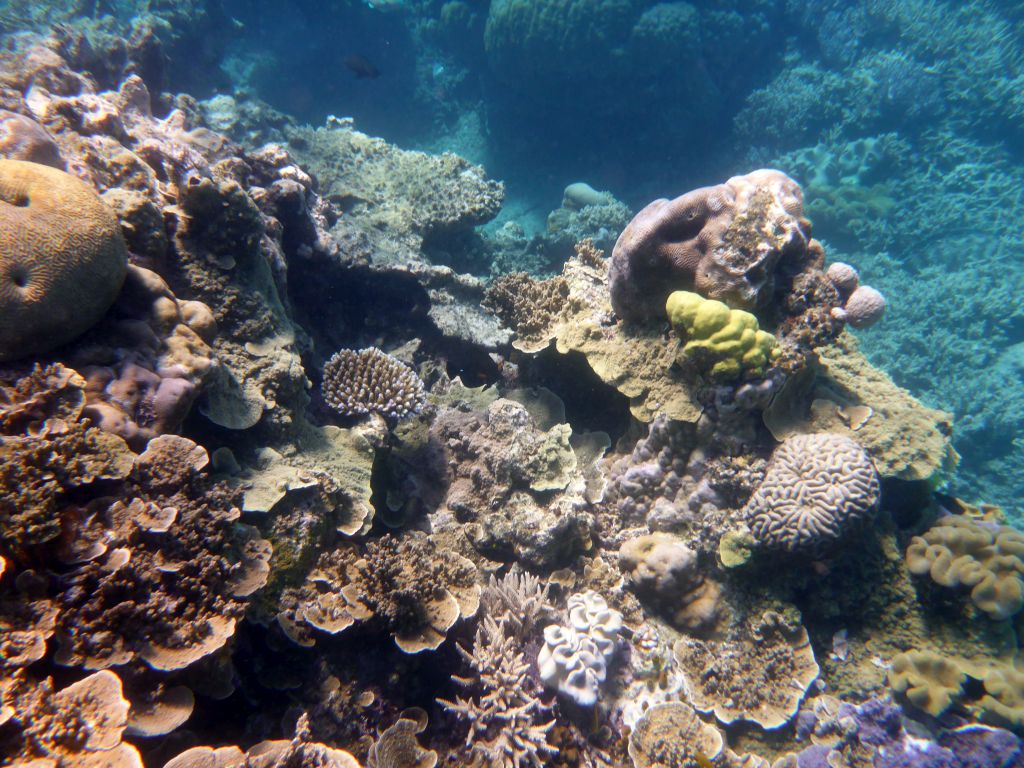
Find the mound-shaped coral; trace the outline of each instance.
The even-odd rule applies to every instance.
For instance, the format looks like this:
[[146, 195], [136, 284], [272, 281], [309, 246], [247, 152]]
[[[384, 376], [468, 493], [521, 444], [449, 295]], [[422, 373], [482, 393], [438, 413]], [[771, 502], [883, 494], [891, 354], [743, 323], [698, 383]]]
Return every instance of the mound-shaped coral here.
[[612, 305], [620, 317], [636, 321], [656, 318], [671, 290], [691, 290], [736, 308], [752, 309], [765, 305], [773, 295], [776, 270], [800, 271], [807, 258], [810, 239], [810, 225], [802, 218], [803, 198], [799, 185], [779, 171], [760, 170], [731, 178], [723, 184], [697, 189], [673, 200], [657, 199], [639, 212], [621, 234], [612, 253], [610, 284]]
[[334, 634], [343, 631], [357, 621], [372, 621], [393, 636], [399, 648], [410, 654], [436, 649], [444, 640], [447, 632], [459, 619], [473, 616], [479, 607], [480, 589], [476, 582], [477, 571], [472, 562], [453, 552], [442, 550], [426, 536], [407, 536], [402, 539], [386, 536], [367, 543], [363, 551], [350, 546], [336, 548], [323, 554], [302, 588], [287, 590], [282, 599], [288, 608], [278, 616], [278, 622], [288, 635], [301, 644], [312, 644], [312, 629]]
[[713, 713], [724, 724], [747, 719], [767, 729], [779, 728], [796, 714], [804, 695], [819, 673], [806, 629], [799, 625], [793, 626], [777, 614], [769, 612], [751, 626], [748, 635], [742, 639], [725, 641], [706, 641], [684, 638], [675, 643], [674, 652], [684, 675], [691, 702], [700, 712]]
[[776, 448], [763, 481], [747, 503], [744, 514], [755, 538], [764, 546], [791, 551], [819, 551], [834, 544], [873, 510], [879, 499], [880, 483], [870, 458], [856, 442], [843, 436], [829, 433], [791, 436]]
[[914, 536], [907, 550], [906, 560], [909, 570], [916, 575], [928, 574], [935, 583], [947, 587], [969, 587], [972, 603], [994, 619], [1003, 619], [1018, 613], [1024, 605], [1024, 534], [1008, 526], [996, 526], [978, 522], [962, 516], [948, 516], [941, 519], [921, 536]]
[[743, 374], [755, 376], [762, 373], [769, 362], [779, 355], [778, 345], [773, 335], [759, 329], [757, 318], [749, 312], [730, 308], [722, 302], [703, 298], [698, 294], [687, 291], [674, 291], [666, 302], [666, 311], [671, 325], [686, 341], [682, 352], [696, 359], [703, 369], [709, 369], [711, 375], [723, 378], [735, 378]]
[[324, 365], [322, 391], [326, 402], [342, 415], [351, 416], [377, 413], [394, 420], [402, 419], [419, 412], [427, 402], [422, 381], [407, 365], [373, 346], [359, 351], [344, 349], [334, 354]]
[[116, 297], [127, 271], [127, 254], [117, 218], [86, 183], [55, 168], [25, 161], [0, 160], [0, 312], [5, 320], [0, 330], [0, 360], [9, 360], [43, 352], [76, 338], [100, 319]]
[[648, 710], [637, 724], [630, 736], [628, 751], [635, 768], [683, 768], [694, 765], [711, 765], [723, 751], [724, 741], [720, 732], [700, 719], [689, 704], [681, 702], [672, 702], [657, 705]]

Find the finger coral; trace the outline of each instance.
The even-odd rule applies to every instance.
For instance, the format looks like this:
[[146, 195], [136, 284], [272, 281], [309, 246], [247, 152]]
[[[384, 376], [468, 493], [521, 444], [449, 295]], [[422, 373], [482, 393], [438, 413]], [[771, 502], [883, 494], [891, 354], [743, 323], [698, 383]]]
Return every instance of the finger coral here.
[[972, 603], [994, 619], [1003, 619], [1018, 613], [1024, 605], [1024, 534], [1012, 527], [987, 525], [962, 516], [948, 516], [941, 519], [921, 536], [915, 536], [908, 547], [906, 557], [908, 569], [915, 575], [928, 575], [940, 586], [969, 588]]
[[408, 366], [377, 348], [372, 347], [361, 350], [341, 350], [331, 357], [324, 366], [322, 389], [325, 401], [343, 416], [356, 416], [377, 413], [394, 420], [399, 420], [419, 412], [427, 402], [422, 381]]
[[0, 328], [0, 360], [10, 360], [46, 351], [74, 339], [100, 320], [117, 295], [126, 274], [127, 253], [116, 216], [86, 183], [60, 170], [31, 162], [0, 159], [0, 312], [5, 320]]
[[703, 298], [698, 294], [687, 291], [674, 291], [669, 297], [665, 306], [671, 326], [685, 338], [684, 354], [694, 357], [710, 370], [711, 375], [726, 378], [736, 378], [742, 374], [753, 375], [761, 374], [770, 361], [779, 355], [778, 344], [772, 335], [759, 329], [757, 318], [748, 312], [730, 308], [722, 302]]
[[750, 498], [743, 512], [754, 536], [764, 546], [783, 550], [812, 552], [833, 545], [875, 508], [880, 494], [879, 478], [869, 456], [856, 442], [843, 436], [829, 433], [792, 436], [781, 443], [774, 452], [763, 481]]

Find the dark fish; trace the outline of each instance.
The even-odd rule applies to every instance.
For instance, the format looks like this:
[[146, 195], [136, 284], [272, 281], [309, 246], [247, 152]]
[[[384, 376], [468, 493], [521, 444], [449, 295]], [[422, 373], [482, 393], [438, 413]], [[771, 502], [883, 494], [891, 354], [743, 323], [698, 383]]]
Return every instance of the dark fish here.
[[376, 66], [365, 57], [359, 54], [353, 54], [348, 56], [344, 60], [345, 66], [354, 74], [357, 79], [375, 79], [380, 76], [380, 72]]

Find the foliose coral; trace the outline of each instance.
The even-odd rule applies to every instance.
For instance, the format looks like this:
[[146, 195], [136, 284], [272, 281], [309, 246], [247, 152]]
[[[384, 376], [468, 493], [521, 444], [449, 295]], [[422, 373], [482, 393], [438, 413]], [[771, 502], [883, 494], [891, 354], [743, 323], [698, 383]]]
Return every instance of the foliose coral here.
[[596, 705], [600, 687], [606, 676], [608, 662], [615, 651], [622, 620], [621, 614], [608, 606], [603, 597], [594, 591], [572, 594], [568, 600], [569, 626], [550, 625], [544, 629], [544, 644], [538, 656], [538, 665], [541, 677], [547, 685], [555, 688], [581, 706], [588, 707]]
[[791, 436], [776, 448], [763, 480], [746, 505], [744, 514], [755, 538], [764, 546], [791, 551], [819, 551], [836, 543], [873, 510], [880, 496], [880, 481], [870, 458], [856, 442], [843, 436], [829, 433]]
[[1003, 619], [1018, 613], [1024, 605], [1024, 534], [1010, 526], [998, 526], [977, 522], [966, 517], [953, 515], [942, 518], [921, 536], [915, 536], [907, 548], [906, 559], [908, 570], [917, 575], [927, 574], [940, 586], [969, 588], [971, 600], [978, 608], [994, 619]]
[[357, 351], [345, 349], [334, 354], [324, 365], [322, 391], [326, 402], [342, 415], [353, 416], [377, 413], [394, 420], [402, 419], [419, 412], [427, 402], [423, 383], [411, 368], [376, 347], [371, 347]]
[[0, 335], [0, 360], [10, 360], [50, 350], [79, 336], [102, 317], [120, 290], [127, 267], [127, 254], [117, 219], [86, 183], [60, 170], [36, 163], [0, 159], [0, 309], [5, 319]]

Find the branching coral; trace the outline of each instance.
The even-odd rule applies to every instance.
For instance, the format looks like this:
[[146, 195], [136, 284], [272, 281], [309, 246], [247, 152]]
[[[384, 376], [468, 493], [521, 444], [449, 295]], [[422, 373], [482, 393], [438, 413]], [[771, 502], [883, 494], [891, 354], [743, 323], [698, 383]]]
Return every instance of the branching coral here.
[[408, 536], [401, 539], [387, 536], [367, 543], [363, 551], [350, 546], [336, 548], [323, 554], [303, 587], [286, 591], [282, 601], [289, 608], [278, 616], [279, 625], [297, 642], [311, 644], [308, 633], [315, 629], [333, 634], [343, 631], [357, 621], [372, 621], [392, 634], [399, 648], [410, 654], [436, 649], [444, 640], [447, 632], [459, 619], [473, 616], [479, 607], [480, 595], [476, 569], [472, 562], [453, 552], [441, 550], [426, 536]]
[[513, 347], [527, 353], [538, 352], [547, 347], [551, 340], [550, 332], [564, 311], [569, 292], [569, 288], [565, 278], [560, 276], [544, 280], [535, 280], [524, 272], [515, 272], [499, 276], [488, 288], [485, 295], [484, 306], [494, 311], [499, 317], [503, 324], [514, 331]]
[[341, 350], [331, 357], [324, 366], [322, 390], [325, 399], [329, 405], [343, 415], [350, 416], [378, 413], [394, 420], [402, 419], [419, 412], [427, 402], [422, 381], [409, 367], [377, 348], [371, 347], [361, 350]]
[[935, 583], [947, 587], [969, 587], [972, 602], [993, 619], [1003, 619], [1018, 613], [1024, 605], [1024, 533], [1007, 526], [991, 526], [960, 516], [948, 516], [941, 519], [921, 536], [915, 536], [906, 550], [906, 560], [909, 570], [916, 575], [928, 574]]
[[749, 501], [744, 511], [755, 538], [765, 546], [792, 551], [815, 551], [832, 545], [869, 514], [877, 504], [880, 492], [879, 479], [870, 458], [856, 442], [838, 434], [818, 433], [788, 438], [775, 450], [764, 479]]

